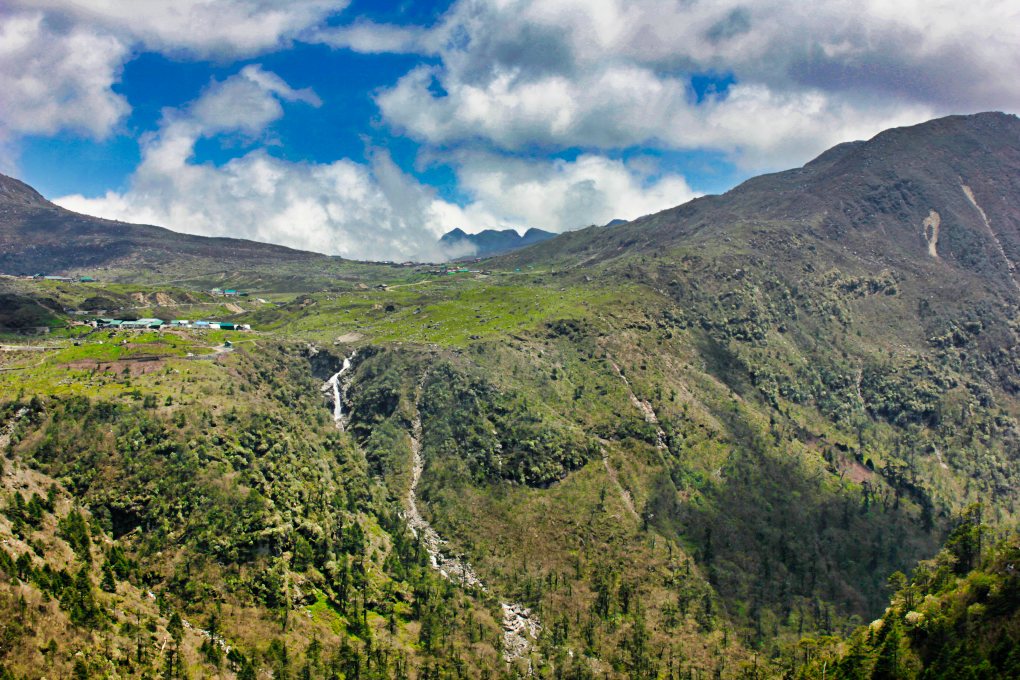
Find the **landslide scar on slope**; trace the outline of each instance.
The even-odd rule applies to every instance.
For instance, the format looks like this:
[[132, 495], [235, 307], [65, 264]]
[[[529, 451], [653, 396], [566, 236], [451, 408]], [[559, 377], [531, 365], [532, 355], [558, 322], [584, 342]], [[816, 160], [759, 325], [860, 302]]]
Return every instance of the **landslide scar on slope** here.
[[1020, 291], [1020, 287], [1015, 278], [1015, 274], [1016, 266], [1008, 256], [1000, 240], [992, 228], [987, 216], [985, 212], [978, 203], [972, 190], [968, 185], [961, 184], [961, 189], [969, 201], [979, 214], [987, 232], [992, 239], [999, 253], [1006, 264], [1010, 276], [1010, 280], [1016, 290]]
[[923, 233], [927, 242], [929, 255], [934, 258], [938, 258], [937, 248], [941, 218], [938, 212], [930, 209], [929, 216], [924, 219], [922, 223]]

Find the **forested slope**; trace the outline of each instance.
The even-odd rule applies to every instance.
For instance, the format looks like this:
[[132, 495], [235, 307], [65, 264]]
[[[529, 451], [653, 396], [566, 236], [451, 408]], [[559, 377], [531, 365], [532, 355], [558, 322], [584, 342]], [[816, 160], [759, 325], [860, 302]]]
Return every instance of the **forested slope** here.
[[888, 580], [894, 596], [883, 616], [857, 631], [845, 641], [831, 638], [802, 640], [801, 645], [810, 662], [802, 671], [803, 677], [816, 677], [826, 671], [833, 678], [885, 677], [892, 678], [1008, 678], [1020, 676], [1020, 535], [1010, 531], [1002, 538], [981, 522], [983, 508], [976, 504], [965, 509], [945, 546], [933, 559], [920, 562], [909, 577], [897, 571]]
[[[754, 180], [742, 189], [602, 232], [567, 235], [486, 265], [490, 274], [433, 277], [423, 270], [351, 269], [345, 279], [298, 278], [232, 317], [256, 329], [250, 336], [182, 330], [141, 333], [73, 327], [0, 355], [4, 442], [3, 603], [6, 615], [0, 662], [15, 677], [105, 672], [346, 677], [779, 677], [825, 673], [837, 663], [852, 678], [886, 668], [884, 649], [902, 651], [891, 673], [955, 673], [953, 663], [1011, 669], [1010, 546], [966, 552], [974, 502], [996, 537], [1015, 529], [1020, 477], [1020, 312], [1012, 268], [1018, 212], [1008, 187], [1018, 174], [1015, 118], [984, 115], [941, 121], [835, 149], [800, 170]], [[883, 630], [903, 630], [895, 645], [857, 628], [884, 615], [893, 572], [916, 574], [894, 582], [950, 613], [938, 631], [911, 620], [936, 614], [911, 605]], [[23, 283], [18, 299], [56, 300], [75, 309], [86, 296], [159, 298], [160, 289]], [[505, 603], [525, 609], [540, 631], [508, 664]], [[1002, 635], [980, 639], [974, 605], [984, 606]], [[473, 579], [443, 576], [444, 565], [469, 565]], [[940, 213], [938, 244], [934, 240], [930, 210]]]

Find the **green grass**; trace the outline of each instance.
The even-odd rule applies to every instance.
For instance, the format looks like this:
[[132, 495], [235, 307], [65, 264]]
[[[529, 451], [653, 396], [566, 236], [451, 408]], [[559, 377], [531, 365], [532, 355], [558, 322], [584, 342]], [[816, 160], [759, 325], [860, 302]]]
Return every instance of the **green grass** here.
[[[200, 375], [214, 376], [222, 371], [202, 361], [188, 361], [186, 357], [208, 354], [226, 339], [243, 342], [237, 333], [218, 331], [186, 333], [115, 331], [99, 331], [86, 336], [71, 338], [51, 337], [43, 343], [53, 349], [25, 352], [8, 360], [0, 374], [0, 391], [13, 395], [23, 391], [29, 394], [54, 395], [83, 394], [95, 397], [120, 397], [127, 394], [138, 398], [138, 390], [157, 395], [161, 404], [168, 392], [183, 393], [181, 378], [172, 379], [165, 385], [162, 380], [168, 375], [184, 374], [189, 376], [185, 383], [189, 384]], [[128, 364], [118, 364], [141, 357], [157, 357], [161, 362], [156, 370], [132, 376]], [[103, 364], [119, 366], [115, 371]]]
[[294, 335], [325, 339], [357, 332], [372, 342], [399, 342], [448, 346], [464, 346], [472, 341], [530, 331], [551, 320], [588, 318], [597, 315], [599, 308], [637, 303], [641, 295], [637, 287], [622, 287], [611, 290], [590, 288], [573, 284], [559, 286], [522, 274], [480, 279], [448, 278], [383, 291], [375, 290], [315, 294], [303, 307], [297, 300], [282, 308], [253, 314], [250, 318], [253, 327]]
[[334, 634], [340, 635], [345, 632], [347, 624], [346, 618], [330, 603], [321, 591], [315, 591], [316, 602], [307, 607], [314, 621], [327, 625]]

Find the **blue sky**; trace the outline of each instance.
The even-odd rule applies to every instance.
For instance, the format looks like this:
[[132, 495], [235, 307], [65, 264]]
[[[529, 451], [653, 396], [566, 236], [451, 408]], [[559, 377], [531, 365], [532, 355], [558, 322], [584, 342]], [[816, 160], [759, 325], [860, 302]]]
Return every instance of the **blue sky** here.
[[376, 259], [435, 258], [435, 239], [447, 229], [542, 228], [561, 231], [662, 210], [701, 194], [722, 192], [753, 174], [800, 165], [833, 144], [949, 113], [1018, 109], [1020, 14], [1012, 3], [993, 0], [938, 4], [865, 2], [851, 11], [839, 0], [813, 3], [811, 9], [784, 0], [677, 2], [666, 0], [462, 0], [438, 2], [207, 0], [113, 4], [94, 0], [15, 0], [0, 10], [0, 171], [16, 175], [65, 207], [106, 217], [159, 224], [190, 233], [240, 236], [351, 257]]

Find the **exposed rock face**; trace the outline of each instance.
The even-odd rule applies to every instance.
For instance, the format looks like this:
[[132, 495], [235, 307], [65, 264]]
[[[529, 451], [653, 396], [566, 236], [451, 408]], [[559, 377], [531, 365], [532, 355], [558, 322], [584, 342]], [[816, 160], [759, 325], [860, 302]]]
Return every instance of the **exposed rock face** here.
[[937, 249], [941, 219], [939, 213], [932, 209], [922, 223], [923, 233], [928, 245], [928, 252], [931, 257], [938, 258], [938, 254]]
[[342, 355], [339, 356], [329, 351], [321, 349], [315, 345], [309, 344], [306, 350], [306, 356], [311, 368], [312, 375], [319, 380], [328, 381], [333, 374], [342, 369], [344, 358]]

